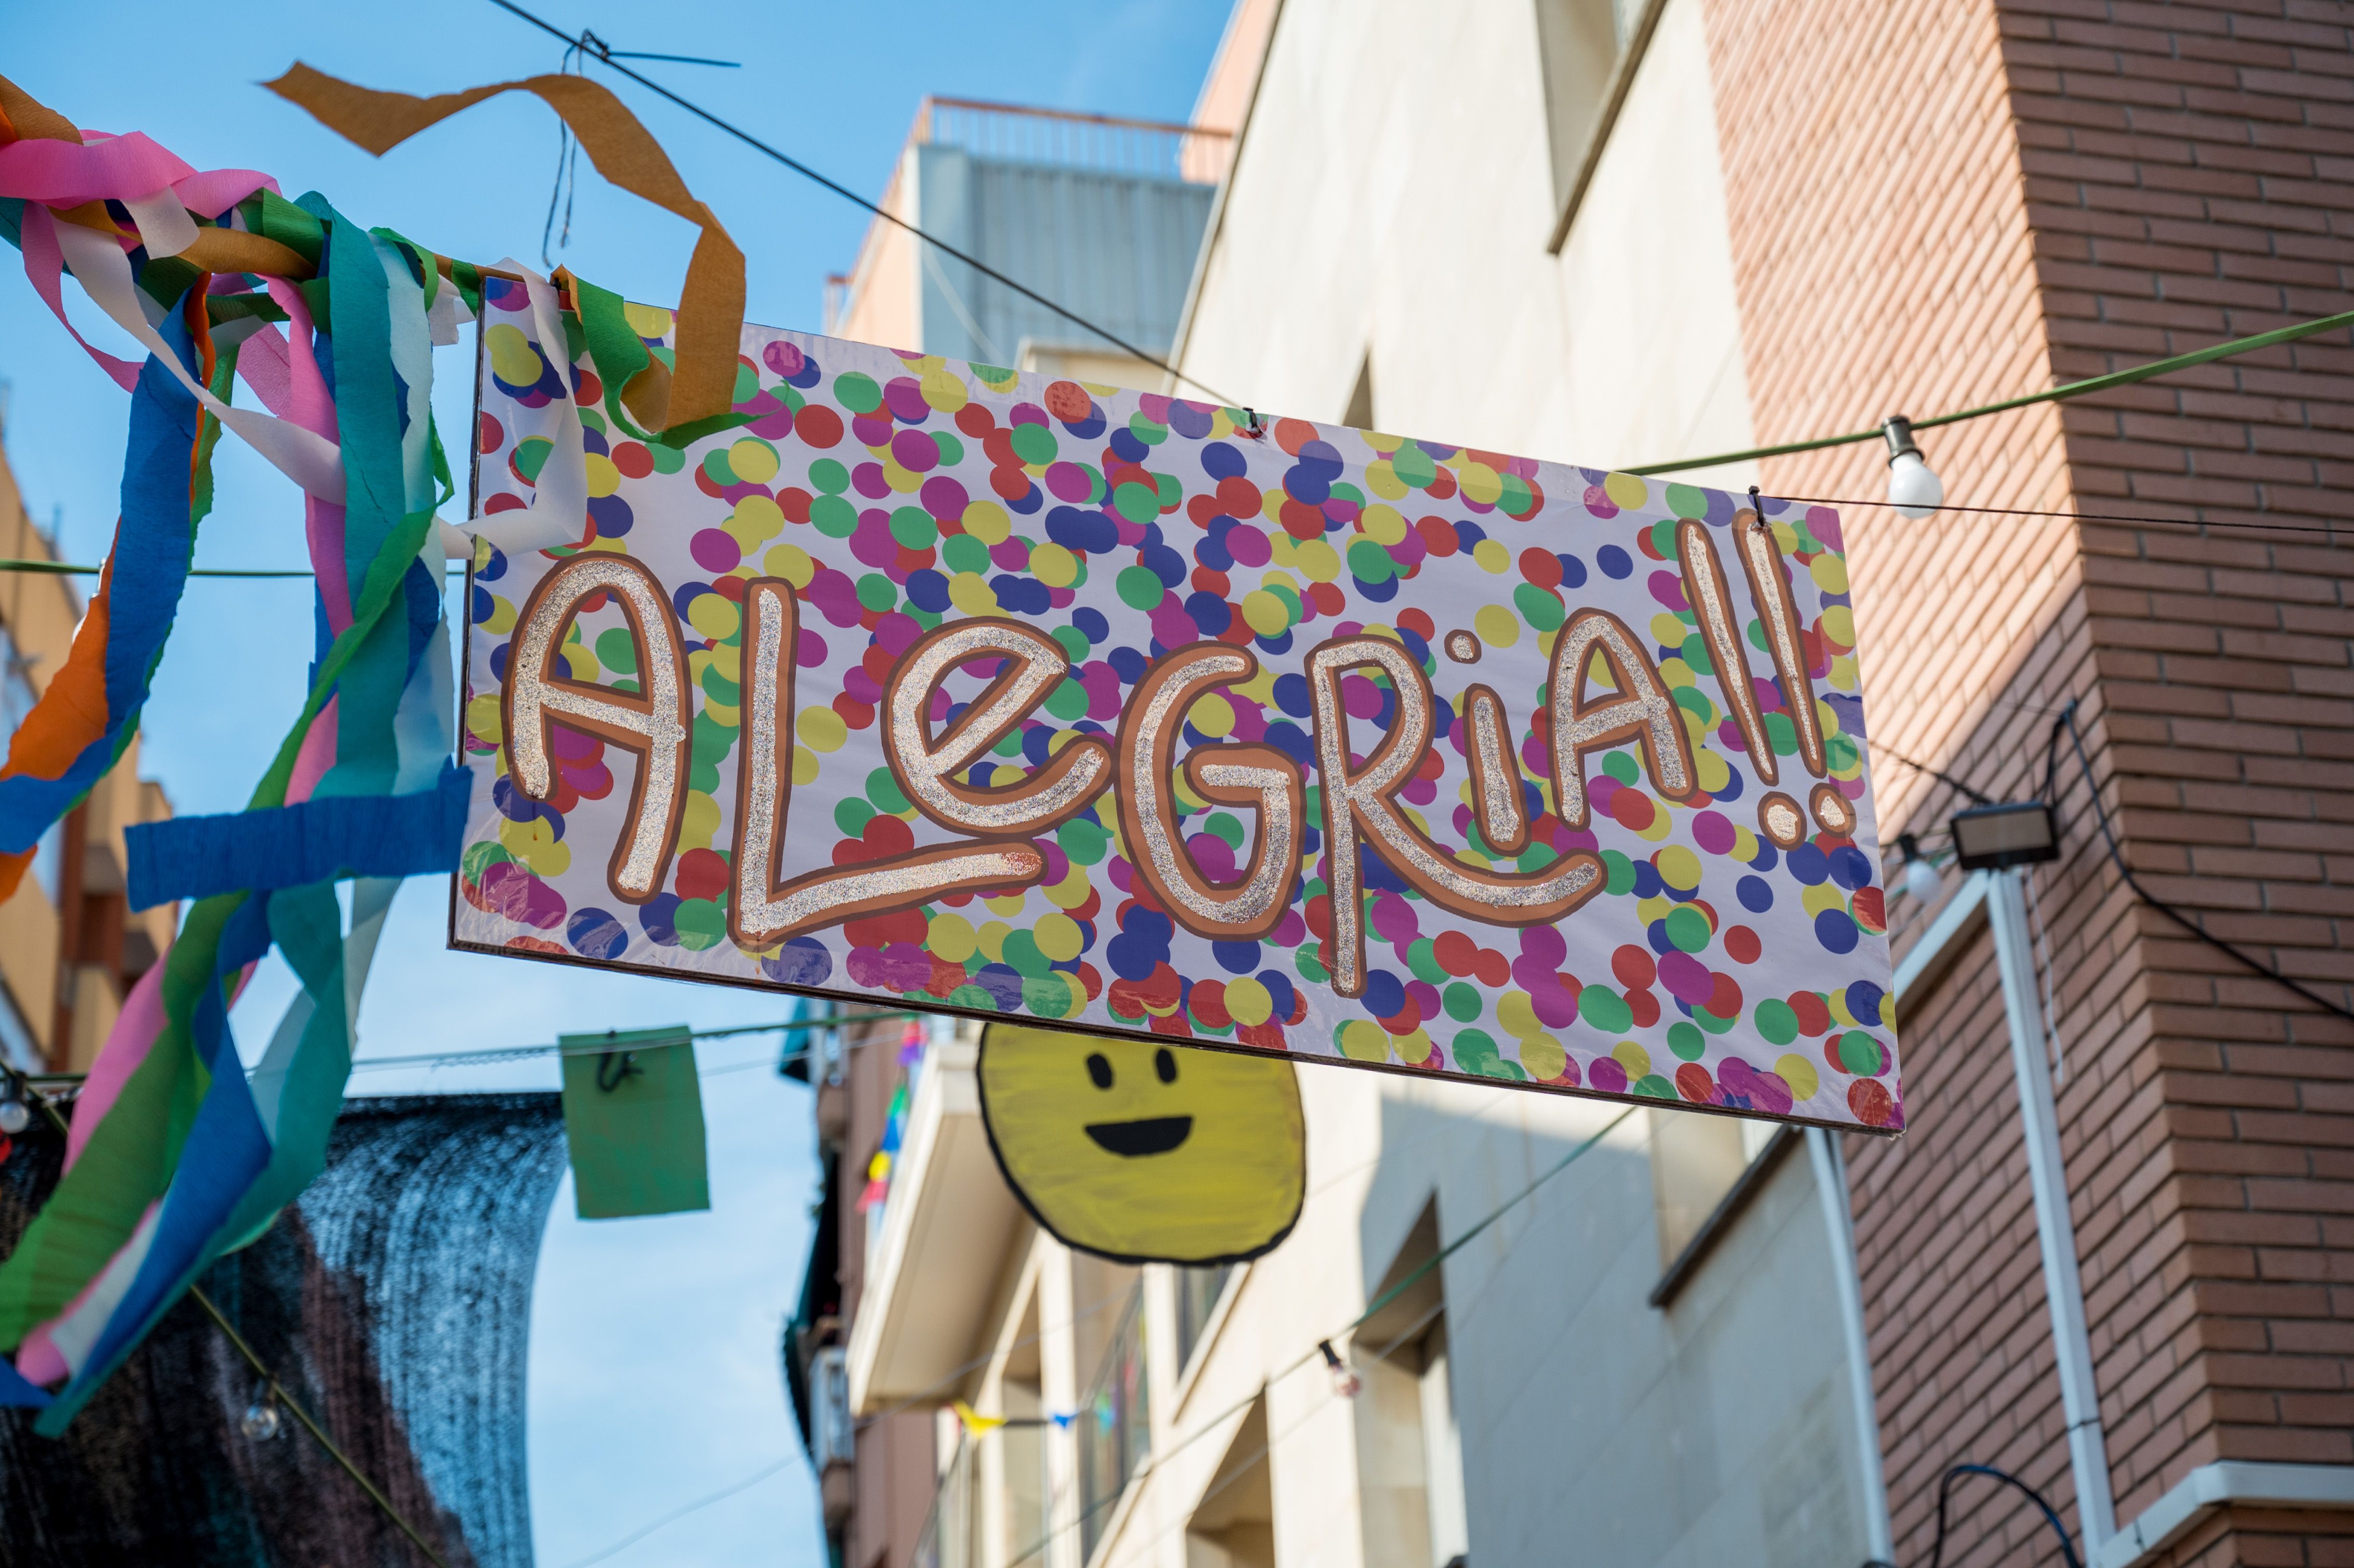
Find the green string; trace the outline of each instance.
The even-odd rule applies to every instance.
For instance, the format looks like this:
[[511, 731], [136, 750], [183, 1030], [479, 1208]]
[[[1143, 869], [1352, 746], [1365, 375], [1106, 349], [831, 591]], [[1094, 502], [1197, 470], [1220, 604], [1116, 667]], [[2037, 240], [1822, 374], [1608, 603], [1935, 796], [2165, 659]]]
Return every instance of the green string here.
[[[103, 568], [100, 566], [22, 558], [0, 558], [0, 573], [14, 572], [45, 575], [98, 576]], [[211, 568], [193, 568], [187, 575], [194, 577], [234, 578], [311, 578], [316, 574], [310, 569]], [[451, 567], [447, 575], [453, 577], [463, 576], [464, 567]]]
[[[2110, 374], [1990, 404], [1910, 421], [1916, 431], [2043, 403], [2098, 393], [2217, 360], [2299, 340], [2354, 324], [2354, 312], [2348, 312], [2208, 347]], [[1876, 440], [1882, 432], [1877, 427], [1865, 430], [1702, 457], [1635, 467], [1620, 471], [1638, 477], [1802, 452]]]

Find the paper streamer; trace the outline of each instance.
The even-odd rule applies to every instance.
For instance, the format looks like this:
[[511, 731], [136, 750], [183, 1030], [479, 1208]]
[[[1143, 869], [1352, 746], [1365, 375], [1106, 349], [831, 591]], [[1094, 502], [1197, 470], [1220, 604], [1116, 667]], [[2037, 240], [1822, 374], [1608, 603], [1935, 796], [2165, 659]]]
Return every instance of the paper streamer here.
[[129, 904], [134, 909], [246, 888], [281, 888], [355, 875], [398, 877], [456, 870], [472, 776], [451, 764], [432, 789], [409, 794], [334, 797], [271, 810], [170, 819], [127, 829]]
[[[82, 345], [133, 397], [133, 438], [119, 538], [71, 652], [16, 736], [0, 783], [1, 893], [14, 885], [40, 834], [110, 768], [133, 732], [186, 575], [195, 524], [210, 502], [209, 454], [219, 429], [234, 430], [302, 488], [319, 630], [308, 695], [242, 813], [156, 824], [130, 833], [134, 902], [193, 898], [175, 944], [133, 991], [89, 1077], [58, 1187], [0, 1270], [0, 1344], [17, 1351], [0, 1369], [0, 1404], [43, 1405], [37, 1429], [56, 1436], [212, 1259], [258, 1235], [319, 1171], [347, 1076], [362, 991], [399, 878], [452, 866], [469, 778], [449, 765], [454, 705], [440, 563], [491, 549], [521, 555], [577, 546], [588, 533], [585, 437], [560, 288], [510, 260], [501, 270], [526, 291], [528, 334], [566, 373], [542, 412], [552, 450], [533, 501], [457, 530], [433, 514], [453, 490], [430, 412], [431, 355], [481, 303], [482, 271], [347, 218], [317, 195], [290, 202], [256, 170], [196, 170], [144, 135], [86, 132], [0, 77], [0, 236], [20, 244], [29, 281], [63, 324], [66, 275], [149, 353], [141, 365]], [[366, 91], [296, 66], [274, 89], [378, 154], [455, 111], [511, 87], [534, 91], [565, 118], [606, 177], [698, 225], [674, 370], [603, 331], [629, 410], [673, 442], [744, 421], [731, 408], [743, 299], [742, 253], [619, 101], [581, 78], [546, 77], [431, 100]], [[255, 1071], [241, 1070], [228, 1025], [228, 1006], [254, 964], [274, 947], [302, 981]], [[236, 408], [229, 393], [241, 374], [262, 408]], [[566, 279], [610, 315], [616, 297]], [[334, 888], [355, 877], [348, 930]]]
[[[66, 270], [151, 353], [143, 367], [99, 357], [134, 391], [123, 523], [90, 614], [0, 769], [0, 844], [27, 846], [111, 765], [131, 735], [186, 572], [194, 523], [210, 496], [208, 454], [218, 428], [236, 428], [305, 487], [323, 631], [309, 698], [241, 818], [182, 822], [139, 846], [142, 885], [201, 895], [170, 950], [133, 992], [93, 1070], [58, 1188], [0, 1270], [0, 1342], [17, 1346], [16, 1366], [0, 1379], [0, 1403], [38, 1403], [9, 1380], [71, 1380], [43, 1412], [38, 1429], [57, 1434], [211, 1259], [256, 1234], [319, 1171], [347, 1074], [360, 991], [398, 875], [363, 875], [347, 938], [334, 884], [342, 875], [445, 864], [464, 781], [449, 774], [451, 685], [440, 569], [448, 544], [432, 508], [451, 492], [430, 419], [430, 344], [455, 332], [436, 256], [346, 220], [314, 196], [292, 205], [252, 172], [195, 173], [144, 138], [88, 136], [0, 79], [0, 188], [37, 289], [58, 310]], [[238, 1065], [226, 1020], [234, 989], [273, 946], [304, 983], [251, 1082]], [[143, 271], [171, 253], [271, 264], [267, 306], [247, 277]], [[227, 396], [239, 344], [248, 344], [269, 416], [230, 407]], [[318, 270], [331, 285], [332, 335], [313, 333], [308, 298], [292, 283]], [[230, 217], [270, 232], [196, 226], [259, 192]], [[154, 309], [159, 277], [186, 291], [176, 307]], [[260, 318], [282, 311], [292, 332], [283, 336]]]
[[266, 87], [311, 112], [321, 122], [378, 155], [454, 113], [508, 90], [528, 90], [540, 98], [565, 121], [599, 174], [612, 183], [698, 226], [701, 230], [681, 292], [675, 373], [665, 376], [656, 360], [621, 395], [644, 423], [658, 430], [681, 433], [702, 421], [726, 417], [732, 407], [745, 296], [743, 254], [709, 208], [693, 195], [656, 142], [608, 89], [579, 76], [545, 75], [427, 98], [361, 88], [298, 63]]

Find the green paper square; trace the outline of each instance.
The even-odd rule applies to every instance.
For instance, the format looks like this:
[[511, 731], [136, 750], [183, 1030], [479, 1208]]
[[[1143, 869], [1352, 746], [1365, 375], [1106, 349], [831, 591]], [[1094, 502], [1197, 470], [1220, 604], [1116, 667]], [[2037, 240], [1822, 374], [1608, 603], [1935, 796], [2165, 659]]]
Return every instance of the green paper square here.
[[[705, 1127], [694, 1046], [684, 1025], [647, 1030], [561, 1036], [564, 1114], [578, 1216], [588, 1219], [708, 1210], [710, 1206]], [[600, 1087], [600, 1071], [610, 1088]]]

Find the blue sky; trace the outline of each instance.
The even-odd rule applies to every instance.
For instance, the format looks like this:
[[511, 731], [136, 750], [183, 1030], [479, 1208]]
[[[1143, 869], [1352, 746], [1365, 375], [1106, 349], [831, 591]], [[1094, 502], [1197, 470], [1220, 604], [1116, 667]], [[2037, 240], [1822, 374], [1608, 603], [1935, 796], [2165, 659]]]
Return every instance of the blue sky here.
[[[620, 1567], [822, 1563], [813, 1494], [789, 1422], [776, 1355], [778, 1330], [801, 1278], [814, 1168], [806, 1095], [758, 1065], [705, 1077], [714, 1205], [709, 1214], [583, 1224], [572, 1218], [568, 1178], [548, 1227], [534, 1303], [530, 1457], [537, 1554], [543, 1568], [571, 1568], [665, 1514], [790, 1458], [784, 1470], [603, 1559]], [[248, 4], [224, 26], [150, 0], [100, 6], [11, 6], [0, 23], [0, 58], [12, 79], [86, 127], [147, 132], [196, 166], [262, 168], [291, 195], [316, 188], [351, 216], [469, 260], [537, 259], [557, 145], [555, 121], [536, 101], [516, 94], [480, 106], [376, 160], [255, 85], [297, 60], [368, 86], [429, 94], [556, 69], [562, 46], [482, 0], [424, 0], [400, 6]], [[645, 68], [855, 189], [876, 196], [925, 92], [1176, 120], [1186, 118], [1225, 18], [1216, 0], [1045, 1], [1013, 8], [913, 2], [866, 7], [567, 0], [542, 12], [565, 29], [592, 28], [614, 47], [734, 58], [742, 70]], [[446, 952], [444, 884], [420, 878], [396, 903], [359, 1022], [362, 1057], [546, 1042], [561, 1032], [684, 1022], [707, 1029], [778, 1016], [776, 997]], [[199, 580], [189, 589], [147, 712], [142, 764], [186, 813], [238, 810], [301, 701], [312, 633], [301, 584]], [[35, 519], [58, 523], [69, 558], [99, 560], [113, 528], [127, 400], [60, 330], [14, 267], [0, 283], [0, 376], [12, 385], [6, 450]], [[747, 251], [751, 320], [816, 331], [822, 276], [852, 261], [866, 215], [634, 88], [615, 83]], [[556, 259], [633, 299], [670, 302], [694, 237], [689, 226], [602, 185], [583, 163], [570, 248]], [[232, 440], [220, 448], [217, 503], [198, 541], [199, 566], [302, 566], [301, 504], [292, 488]], [[552, 1065], [359, 1073], [354, 1092], [555, 1086]], [[281, 969], [258, 977], [235, 1021], [254, 1051], [292, 989]], [[446, 430], [465, 427], [471, 367], [461, 352], [442, 351], [435, 401]], [[775, 1043], [758, 1036], [705, 1046], [705, 1072], [763, 1059]], [[81, 311], [84, 335], [126, 355], [125, 339]]]

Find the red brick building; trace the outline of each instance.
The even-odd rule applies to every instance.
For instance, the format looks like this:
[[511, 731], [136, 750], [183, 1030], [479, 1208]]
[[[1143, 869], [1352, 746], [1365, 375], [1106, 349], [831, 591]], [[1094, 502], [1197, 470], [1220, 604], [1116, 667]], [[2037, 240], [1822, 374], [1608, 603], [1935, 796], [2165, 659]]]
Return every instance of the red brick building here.
[[[1753, 413], [1761, 444], [1985, 403], [2348, 309], [2354, 300], [2354, 6], [2306, 1], [2155, 5], [2118, 0], [1996, 0], [1900, 7], [1709, 0], [1706, 12]], [[1873, 737], [2005, 799], [2040, 792], [2055, 710], [2073, 701], [2126, 860], [2149, 891], [2344, 1007], [2354, 973], [2354, 610], [2346, 484], [2354, 475], [2354, 352], [2342, 331], [2101, 395], [1940, 429], [1923, 439], [1956, 502], [2199, 521], [2198, 528], [1946, 514], [1915, 524], [1880, 512], [1852, 531], [1868, 675], [1890, 720]], [[2057, 1099], [2118, 1522], [2128, 1527], [2202, 1467], [2238, 1461], [2354, 1467], [2354, 1030], [2198, 940], [2132, 894], [2107, 859], [2064, 735], [2058, 769], [2065, 855], [2040, 872], [2066, 1075]], [[2007, 1467], [2071, 1509], [2069, 1465], [1999, 989], [1986, 936], [1906, 1026], [1909, 1102], [1931, 1108], [1902, 1142], [1851, 1148], [1853, 1198], [1898, 1557], [1926, 1557], [1939, 1471], [1965, 1457]], [[2154, 1554], [2114, 1542], [2108, 1563], [2337, 1563], [2354, 1553], [2354, 1516], [2317, 1473], [2301, 1499], [2221, 1496]], [[1947, 1562], [2041, 1561], [2056, 1554], [2046, 1531], [2009, 1499], [1965, 1492]], [[1876, 450], [1855, 446], [1766, 461], [1770, 492], [1872, 497], [1883, 484]], [[1961, 801], [1882, 756], [1877, 776], [1882, 826], [1926, 828]]]

